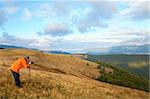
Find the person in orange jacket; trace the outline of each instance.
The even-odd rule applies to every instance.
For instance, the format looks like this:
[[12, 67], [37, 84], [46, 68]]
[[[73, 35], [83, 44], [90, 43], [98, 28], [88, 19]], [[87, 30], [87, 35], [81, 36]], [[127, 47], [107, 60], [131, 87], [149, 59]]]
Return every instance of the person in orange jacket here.
[[23, 57], [19, 58], [11, 65], [10, 69], [14, 78], [16, 86], [19, 87], [23, 87], [21, 85], [19, 71], [21, 70], [19, 69], [25, 68], [29, 68], [29, 65], [33, 63], [29, 60], [29, 56], [25, 56], [27, 57]]

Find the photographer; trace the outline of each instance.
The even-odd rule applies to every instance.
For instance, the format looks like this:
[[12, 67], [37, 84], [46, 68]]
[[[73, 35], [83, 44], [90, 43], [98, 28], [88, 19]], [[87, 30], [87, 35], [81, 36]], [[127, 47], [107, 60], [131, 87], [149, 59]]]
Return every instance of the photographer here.
[[20, 88], [21, 87], [23, 87], [21, 85], [19, 71], [21, 70], [19, 69], [26, 68], [30, 68], [29, 65], [34, 63], [29, 60], [29, 56], [25, 56], [27, 57], [22, 57], [18, 59], [12, 64], [10, 69], [14, 78], [16, 86]]

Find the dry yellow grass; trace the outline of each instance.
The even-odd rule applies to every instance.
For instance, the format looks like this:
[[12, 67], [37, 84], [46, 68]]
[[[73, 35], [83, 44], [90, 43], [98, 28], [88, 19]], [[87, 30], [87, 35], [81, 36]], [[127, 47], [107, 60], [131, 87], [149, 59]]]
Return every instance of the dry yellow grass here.
[[[39, 52], [35, 51], [15, 49], [7, 49], [5, 50], [0, 50], [0, 98], [7, 99], [148, 99], [149, 93], [142, 91], [137, 90], [109, 84], [100, 82], [93, 79], [91, 78], [94, 78], [99, 75], [97, 72], [97, 64], [90, 62], [76, 58], [73, 58], [68, 55], [53, 55], [43, 54]], [[8, 65], [10, 65], [14, 59], [15, 57], [27, 55], [25, 54], [31, 55], [32, 60], [38, 64], [39, 65], [33, 65], [34, 67], [31, 71], [31, 79], [29, 79], [28, 74], [28, 69], [24, 69], [20, 72], [21, 74], [21, 80], [23, 83], [23, 87], [22, 89], [18, 89], [14, 86], [14, 82], [12, 78], [11, 72], [8, 69]], [[86, 65], [87, 62], [91, 65]], [[39, 59], [42, 58], [42, 60]]]
[[45, 71], [36, 70], [32, 69], [31, 72], [31, 79], [29, 79], [28, 74], [28, 70], [26, 69], [22, 70], [21, 75], [21, 80], [23, 83], [23, 89], [18, 89], [14, 86], [14, 82], [12, 78], [11, 79], [11, 74], [7, 67], [1, 67], [0, 85], [1, 85], [0, 90], [0, 97], [10, 98], [15, 99], [16, 97], [20, 99], [26, 99], [30, 98], [33, 99], [37, 98], [52, 99], [148, 99], [148, 93], [134, 89], [126, 88], [109, 84], [104, 83], [94, 80], [90, 78], [81, 78], [71, 75], [62, 74], [49, 72]]
[[[23, 49], [4, 49], [0, 50], [0, 64], [2, 65], [6, 65], [10, 66], [15, 59], [19, 57], [25, 56], [26, 55], [30, 56], [31, 60], [34, 61], [35, 65], [33, 65], [34, 68], [55, 71], [53, 72], [58, 72], [62, 73], [62, 72], [67, 74], [71, 74], [79, 77], [83, 76], [87, 76], [92, 78], [96, 78], [100, 75], [98, 70], [97, 68], [98, 64], [91, 62], [83, 60], [82, 60], [79, 58], [73, 57], [69, 55], [65, 55], [61, 54], [61, 55], [48, 54], [44, 54], [40, 52], [31, 50]], [[39, 67], [43, 66], [42, 67], [42, 68]]]

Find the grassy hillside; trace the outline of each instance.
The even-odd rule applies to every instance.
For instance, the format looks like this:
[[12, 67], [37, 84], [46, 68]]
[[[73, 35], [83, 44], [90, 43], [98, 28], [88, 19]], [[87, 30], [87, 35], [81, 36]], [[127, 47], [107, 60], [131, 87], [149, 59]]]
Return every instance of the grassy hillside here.
[[13, 62], [15, 60], [20, 57], [27, 55], [30, 56], [31, 59], [35, 64], [31, 66], [35, 69], [40, 69], [49, 71], [54, 72], [68, 74], [74, 75], [80, 77], [87, 77], [85, 76], [92, 78], [97, 78], [99, 75], [98, 69], [97, 68], [98, 64], [89, 61], [78, 59], [80, 58], [73, 57], [69, 55], [59, 54], [47, 54], [32, 50], [24, 49], [4, 49], [0, 50], [0, 63], [1, 65], [5, 65], [10, 66]]
[[[116, 66], [110, 65], [112, 64], [108, 64], [101, 62], [97, 62], [100, 64], [98, 68], [100, 69], [101, 76], [97, 79], [104, 82], [108, 82], [109, 83], [118, 85], [128, 87], [134, 88], [142, 90], [149, 92], [149, 82], [146, 78], [145, 80], [142, 76], [139, 76], [135, 74], [131, 73], [126, 70], [123, 69]], [[105, 71], [107, 70], [106, 67], [109, 68], [113, 69], [108, 73]]]
[[131, 72], [141, 75], [146, 78], [149, 79], [149, 55], [131, 55], [117, 54], [119, 55], [115, 54], [117, 55], [113, 54], [115, 55], [90, 55], [88, 56], [88, 60], [95, 61], [101, 61], [109, 63], [114, 65], [119, 66]]
[[[68, 55], [54, 55], [46, 54], [36, 51], [24, 49], [1, 49], [0, 52], [0, 98], [5, 99], [34, 99], [38, 98], [43, 99], [93, 99], [122, 99], [120, 98], [127, 99], [148, 99], [149, 93], [139, 90], [109, 84], [95, 80], [97, 78], [101, 75], [98, 68], [99, 64], [79, 59]], [[28, 69], [23, 69], [21, 72], [21, 80], [24, 88], [18, 89], [14, 86], [14, 82], [10, 71], [8, 68], [13, 61], [17, 58], [22, 56], [27, 55], [31, 56], [31, 60], [33, 60], [36, 64], [32, 65], [31, 72], [31, 78], [29, 78], [28, 71]]]

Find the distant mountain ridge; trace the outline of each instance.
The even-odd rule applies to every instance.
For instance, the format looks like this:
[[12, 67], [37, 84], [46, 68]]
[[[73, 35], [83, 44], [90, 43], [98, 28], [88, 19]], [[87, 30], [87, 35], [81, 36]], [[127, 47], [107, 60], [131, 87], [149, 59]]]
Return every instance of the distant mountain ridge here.
[[29, 48], [20, 46], [10, 45], [2, 45], [4, 44], [0, 45], [0, 49], [11, 48], [19, 48], [28, 49], [37, 50], [39, 49], [33, 48]]
[[110, 51], [109, 49], [109, 53], [113, 54], [117, 53], [115, 54], [123, 54], [121, 53], [130, 54], [148, 54], [149, 52], [149, 47], [150, 45], [149, 44], [146, 44], [142, 45], [134, 45], [120, 46], [112, 47]]
[[71, 54], [69, 52], [59, 51], [40, 51], [42, 52], [52, 54]]
[[104, 54], [149, 54], [150, 50], [149, 52], [149, 48], [150, 44], [145, 44], [143, 45], [123, 45], [111, 47], [110, 49], [104, 52], [104, 51], [99, 50], [99, 51], [96, 49], [92, 49], [87, 51], [86, 53], [91, 55]]
[[8, 45], [0, 45], [1, 50], [3, 48], [26, 48], [24, 47], [18, 46]]
[[[27, 49], [38, 50], [39, 51], [39, 50], [40, 49], [32, 48], [28, 48], [19, 46], [9, 45], [0, 45], [0, 49], [11, 48], [23, 48]], [[42, 52], [52, 54], [69, 54], [71, 53], [63, 51], [59, 51], [51, 50], [53, 51], [50, 50], [48, 51], [40, 51], [40, 52]]]

